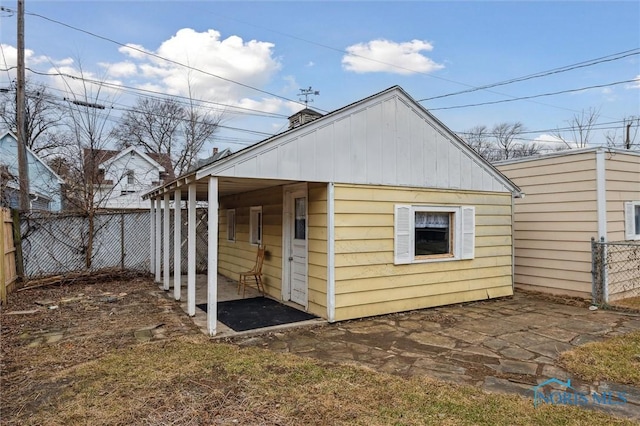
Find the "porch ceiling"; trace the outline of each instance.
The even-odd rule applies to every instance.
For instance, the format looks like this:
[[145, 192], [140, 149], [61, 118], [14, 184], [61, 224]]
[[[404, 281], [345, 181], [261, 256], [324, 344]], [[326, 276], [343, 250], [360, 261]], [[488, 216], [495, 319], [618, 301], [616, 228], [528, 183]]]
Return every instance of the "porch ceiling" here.
[[[218, 177], [218, 189], [219, 197], [258, 190], [276, 186], [294, 183], [294, 181], [269, 179], [247, 178], [223, 177]], [[177, 180], [168, 186], [156, 191], [148, 196], [163, 196], [165, 192], [169, 192], [171, 200], [175, 200], [175, 189], [181, 189], [181, 200], [188, 200], [188, 186], [195, 180], [191, 179]], [[208, 201], [208, 178], [203, 178], [195, 182], [196, 188], [196, 201]]]

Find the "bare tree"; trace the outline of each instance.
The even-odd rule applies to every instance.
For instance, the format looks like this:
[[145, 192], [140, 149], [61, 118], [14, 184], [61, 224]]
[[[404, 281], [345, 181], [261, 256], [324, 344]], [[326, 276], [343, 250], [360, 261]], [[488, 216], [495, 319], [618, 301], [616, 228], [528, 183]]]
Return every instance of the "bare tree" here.
[[[48, 92], [47, 88], [44, 84], [27, 82], [25, 89], [25, 131], [27, 146], [41, 157], [52, 152], [57, 148], [67, 145], [69, 141], [62, 136], [59, 131], [65, 120], [65, 111]], [[0, 93], [0, 118], [2, 125], [9, 129], [17, 129], [16, 114], [16, 92], [15, 83], [13, 83], [8, 91]]]
[[575, 114], [571, 119], [567, 121], [567, 130], [562, 131], [559, 129], [553, 134], [563, 143], [564, 143], [567, 149], [582, 148], [588, 147], [592, 138], [592, 133], [599, 117], [600, 113], [599, 109], [589, 108], [586, 110], [582, 110], [581, 114]]
[[143, 98], [138, 100], [134, 108], [124, 115], [119, 126], [114, 135], [118, 140], [120, 147], [137, 146], [141, 147], [148, 152], [169, 155], [176, 174], [182, 174], [191, 168], [197, 161], [197, 157], [204, 145], [217, 131], [221, 118], [198, 107], [192, 99], [187, 107], [170, 98], [161, 100], [155, 99]]
[[524, 125], [520, 122], [515, 122], [513, 123], [500, 123], [495, 125], [491, 130], [491, 134], [499, 151], [498, 152], [499, 159], [509, 159], [514, 157], [514, 146], [516, 139], [525, 129]]
[[464, 138], [471, 148], [488, 161], [493, 161], [496, 154], [496, 148], [491, 138], [491, 134], [486, 125], [478, 125], [463, 133]]
[[622, 128], [620, 134], [616, 128], [616, 130], [610, 131], [605, 135], [607, 146], [617, 148], [621, 148], [635, 151], [640, 150], [640, 117], [629, 116], [624, 119]]
[[104, 105], [113, 102], [109, 94], [104, 93], [104, 88], [102, 84], [89, 82], [83, 78], [79, 78], [81, 85], [80, 90], [74, 90], [68, 85], [69, 92], [67, 114], [68, 137], [73, 143], [65, 147], [63, 155], [49, 162], [54, 168], [66, 181], [66, 186], [64, 190], [64, 201], [68, 209], [79, 212], [87, 217], [88, 224], [86, 238], [84, 245], [85, 267], [90, 268], [92, 263], [94, 237], [99, 230], [96, 226], [95, 217], [103, 202], [109, 195], [108, 189], [113, 187], [112, 183], [104, 181], [104, 175], [99, 166], [102, 160], [103, 150], [111, 144], [110, 114], [112, 110]]
[[511, 153], [511, 158], [515, 158], [526, 157], [535, 155], [539, 154], [542, 150], [542, 148], [539, 143], [534, 142], [529, 143], [518, 143], [514, 144]]

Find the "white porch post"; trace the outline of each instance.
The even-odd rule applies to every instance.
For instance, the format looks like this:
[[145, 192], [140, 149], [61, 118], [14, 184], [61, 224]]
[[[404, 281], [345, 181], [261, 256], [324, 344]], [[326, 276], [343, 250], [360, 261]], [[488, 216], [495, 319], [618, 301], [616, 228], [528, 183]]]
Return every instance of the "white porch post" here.
[[207, 320], [209, 333], [212, 337], [216, 334], [217, 318], [217, 271], [218, 249], [217, 241], [218, 239], [218, 181], [217, 177], [210, 176], [208, 184], [208, 264], [207, 268], [208, 296]]
[[174, 194], [174, 300], [180, 300], [181, 296], [181, 211], [182, 207], [181, 200], [181, 190], [177, 189]]
[[195, 311], [196, 305], [195, 301], [196, 289], [196, 210], [196, 183], [190, 183], [188, 190], [188, 281], [187, 296], [188, 316], [195, 316]]
[[335, 188], [334, 183], [331, 182], [327, 184], [327, 318], [329, 322], [335, 322]]
[[155, 235], [155, 259], [154, 263], [155, 267], [155, 281], [159, 283], [161, 280], [161, 230], [162, 230], [161, 223], [161, 197], [156, 198], [155, 225], [156, 234]]
[[149, 260], [150, 258], [150, 273], [155, 273], [155, 213], [155, 200], [152, 198], [150, 198], [150, 255]]
[[167, 191], [164, 196], [163, 231], [163, 267], [162, 265], [163, 273], [163, 290], [168, 291], [170, 287], [170, 217], [170, 210], [169, 206], [170, 202], [170, 195]]

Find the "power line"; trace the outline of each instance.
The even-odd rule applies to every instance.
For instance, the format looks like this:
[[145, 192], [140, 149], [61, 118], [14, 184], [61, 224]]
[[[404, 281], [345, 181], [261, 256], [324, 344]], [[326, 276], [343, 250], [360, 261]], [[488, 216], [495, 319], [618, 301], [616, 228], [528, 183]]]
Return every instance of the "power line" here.
[[[482, 90], [503, 96], [511, 96], [503, 93], [486, 90], [490, 88], [547, 76], [603, 63], [622, 59], [629, 56], [640, 54], [640, 48], [636, 48], [600, 57], [579, 62], [521, 77], [519, 77], [504, 81], [480, 86], [476, 86], [404, 67], [349, 52], [345, 50], [317, 42], [259, 25], [251, 23], [245, 21], [216, 14], [216, 16], [235, 21], [250, 26], [268, 31], [323, 48], [363, 59], [406, 71], [424, 75], [429, 77], [468, 87], [471, 89], [422, 99], [417, 101], [419, 102], [447, 97]], [[574, 110], [553, 105], [548, 105], [556, 108], [575, 112]]]
[[[81, 76], [76, 76], [69, 74], [57, 72], [56, 73], [36, 71], [30, 68], [25, 69], [35, 74], [44, 76], [65, 77], [111, 88], [137, 94], [137, 92], [156, 94], [161, 96], [145, 96], [151, 99], [161, 99], [169, 97], [191, 101], [197, 101], [198, 103], [215, 105], [223, 107], [225, 111], [229, 108], [236, 109], [242, 111], [249, 111], [244, 114], [267, 117], [278, 118], [288, 118], [288, 116], [283, 114], [267, 112], [249, 108], [200, 99], [196, 99], [179, 95], [171, 95], [153, 90], [137, 88], [129, 86], [91, 79]], [[48, 86], [51, 90], [61, 90], [56, 88]], [[5, 70], [15, 69], [15, 67], [10, 67]], [[231, 113], [241, 113], [232, 111]]]
[[[65, 23], [33, 12], [28, 12], [25, 14], [40, 18], [91, 36], [138, 52], [151, 57], [198, 72], [231, 83], [271, 96], [284, 100], [298, 104], [303, 105], [301, 102], [270, 92], [227, 78], [206, 71], [159, 55], [130, 45], [125, 44], [101, 35]], [[13, 10], [3, 7], [2, 10], [11, 12]]]
[[418, 100], [419, 102], [437, 99], [464, 94], [486, 89], [534, 79], [565, 72], [598, 64], [622, 59], [631, 56], [640, 54], [639, 48], [616, 53], [602, 57], [557, 68], [507, 80], [476, 87], [461, 91], [431, 97]]
[[575, 89], [571, 89], [534, 95], [501, 100], [470, 104], [436, 108], [429, 108], [430, 111], [455, 109], [487, 105], [511, 102], [555, 95], [576, 92], [598, 88], [608, 87], [621, 84], [630, 83], [637, 81], [636, 79], [626, 80], [605, 84], [589, 86]]

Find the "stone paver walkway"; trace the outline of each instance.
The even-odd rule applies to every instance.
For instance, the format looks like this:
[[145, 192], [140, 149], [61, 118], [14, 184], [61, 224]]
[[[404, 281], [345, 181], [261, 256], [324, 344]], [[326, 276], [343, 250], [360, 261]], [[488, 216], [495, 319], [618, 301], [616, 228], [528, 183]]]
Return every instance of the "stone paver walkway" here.
[[640, 316], [559, 304], [530, 294], [517, 293], [513, 298], [442, 307], [309, 328], [303, 328], [235, 338], [240, 345], [263, 347], [277, 352], [288, 352], [332, 362], [357, 364], [397, 375], [423, 375], [452, 382], [475, 385], [489, 392], [517, 393], [529, 397], [534, 397], [533, 387], [551, 378], [565, 382], [569, 379], [574, 390], [587, 394], [608, 392], [624, 392], [628, 401], [624, 404], [599, 406], [619, 415], [640, 420], [640, 388], [607, 382], [586, 383], [564, 370], [557, 363], [559, 354], [576, 346], [640, 329]]

